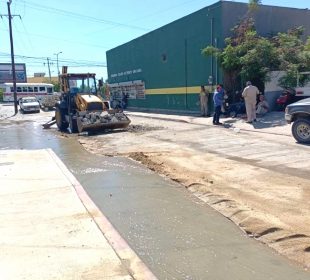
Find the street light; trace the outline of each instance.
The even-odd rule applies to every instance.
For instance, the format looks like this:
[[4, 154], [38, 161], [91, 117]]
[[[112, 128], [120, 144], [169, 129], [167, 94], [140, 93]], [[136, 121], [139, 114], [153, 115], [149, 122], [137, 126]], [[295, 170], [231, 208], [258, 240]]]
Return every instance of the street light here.
[[61, 52], [63, 51], [56, 53], [53, 54], [56, 55], [57, 67], [58, 77], [60, 74], [58, 61], [58, 58], [59, 54], [63, 53]]

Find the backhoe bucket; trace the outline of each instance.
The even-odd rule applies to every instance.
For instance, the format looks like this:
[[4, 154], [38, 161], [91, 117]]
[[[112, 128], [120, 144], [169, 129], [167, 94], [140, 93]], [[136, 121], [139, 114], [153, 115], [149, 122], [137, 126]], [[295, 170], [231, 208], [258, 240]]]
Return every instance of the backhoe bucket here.
[[78, 116], [77, 119], [77, 123], [78, 131], [79, 133], [86, 132], [100, 132], [105, 130], [122, 129], [127, 128], [129, 125], [131, 121], [130, 120], [124, 113], [120, 112], [110, 112], [96, 113], [93, 112], [89, 113], [83, 115], [85, 116]]

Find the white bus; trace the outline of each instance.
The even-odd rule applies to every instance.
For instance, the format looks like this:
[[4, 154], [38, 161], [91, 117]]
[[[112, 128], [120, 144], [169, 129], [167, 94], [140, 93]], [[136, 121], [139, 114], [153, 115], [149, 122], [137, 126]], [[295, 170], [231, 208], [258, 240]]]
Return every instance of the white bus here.
[[[36, 97], [39, 102], [40, 100], [46, 96], [51, 95], [53, 95], [54, 89], [54, 88], [53, 84], [39, 83], [16, 83], [17, 100], [19, 100], [23, 97]], [[8, 102], [13, 102], [14, 100], [14, 96], [13, 83], [5, 83], [0, 85], [0, 86], [3, 90], [3, 101]]]

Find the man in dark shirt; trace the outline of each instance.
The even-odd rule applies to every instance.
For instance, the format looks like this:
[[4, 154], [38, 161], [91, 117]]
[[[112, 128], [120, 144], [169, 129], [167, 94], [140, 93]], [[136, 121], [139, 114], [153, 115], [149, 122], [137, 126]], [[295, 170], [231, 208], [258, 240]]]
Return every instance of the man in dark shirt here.
[[224, 90], [222, 85], [218, 85], [215, 90], [213, 98], [215, 111], [213, 118], [213, 124], [216, 125], [220, 125], [223, 124], [219, 122], [219, 120], [221, 112], [221, 107], [223, 103], [224, 99]]

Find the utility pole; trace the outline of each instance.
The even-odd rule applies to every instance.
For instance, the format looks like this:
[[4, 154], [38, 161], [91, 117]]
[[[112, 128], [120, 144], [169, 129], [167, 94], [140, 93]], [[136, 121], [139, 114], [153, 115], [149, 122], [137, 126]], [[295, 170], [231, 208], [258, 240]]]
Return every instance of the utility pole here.
[[12, 29], [12, 25], [11, 21], [13, 17], [17, 16], [21, 18], [20, 15], [11, 15], [10, 5], [11, 5], [12, 0], [9, 0], [7, 3], [8, 11], [8, 15], [0, 15], [0, 17], [6, 16], [9, 20], [9, 25], [10, 41], [11, 55], [12, 73], [13, 87], [14, 95], [14, 104], [15, 114], [19, 113], [18, 112], [17, 103], [16, 81], [16, 73], [15, 68], [14, 51], [13, 36]]
[[57, 68], [58, 78], [58, 82], [60, 82], [60, 75], [59, 66], [59, 62], [58, 57], [60, 53], [61, 55], [62, 51], [61, 51], [57, 53], [54, 53], [54, 55], [56, 55]]
[[50, 64], [50, 60], [51, 59], [47, 58], [47, 62], [49, 74], [49, 79], [51, 83], [51, 77]]

